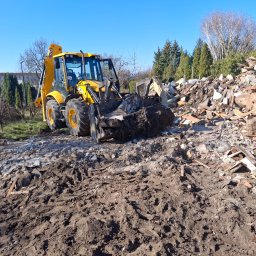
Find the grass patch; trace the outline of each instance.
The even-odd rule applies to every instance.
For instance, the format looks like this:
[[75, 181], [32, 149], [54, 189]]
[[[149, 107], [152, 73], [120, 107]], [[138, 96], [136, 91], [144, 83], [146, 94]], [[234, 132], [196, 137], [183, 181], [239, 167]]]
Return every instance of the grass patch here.
[[43, 132], [48, 130], [48, 127], [46, 123], [42, 121], [42, 118], [36, 117], [37, 118], [30, 119], [26, 119], [9, 123], [5, 125], [4, 126], [1, 135], [2, 138], [18, 140], [26, 139], [32, 136], [38, 135]]

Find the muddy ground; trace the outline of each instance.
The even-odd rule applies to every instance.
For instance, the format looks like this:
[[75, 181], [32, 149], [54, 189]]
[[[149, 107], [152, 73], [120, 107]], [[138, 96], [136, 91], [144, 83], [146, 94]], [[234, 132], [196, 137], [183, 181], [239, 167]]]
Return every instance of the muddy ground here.
[[48, 134], [21, 142], [8, 142], [0, 147], [0, 255], [214, 255], [256, 255], [256, 180], [248, 170], [232, 172], [223, 167], [223, 158], [225, 152], [238, 146], [243, 146], [249, 153], [254, 154], [255, 144], [253, 138], [247, 138], [241, 133], [243, 122], [239, 121], [224, 122], [220, 121], [207, 126], [203, 124], [191, 127], [173, 128], [154, 138], [148, 139], [139, 138], [123, 144], [110, 141], [97, 146], [88, 138], [77, 138], [64, 134]]

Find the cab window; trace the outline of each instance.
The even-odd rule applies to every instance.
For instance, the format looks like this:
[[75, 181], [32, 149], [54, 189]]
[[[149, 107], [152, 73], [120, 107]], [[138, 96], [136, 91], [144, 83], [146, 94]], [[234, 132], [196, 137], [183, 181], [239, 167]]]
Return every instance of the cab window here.
[[86, 74], [86, 78], [89, 80], [103, 81], [102, 72], [100, 64], [100, 61], [97, 59], [93, 58], [89, 57], [91, 58], [85, 58], [85, 64]]
[[55, 68], [55, 81], [54, 85], [56, 86], [63, 87], [64, 85], [64, 73], [63, 64], [63, 60], [60, 56], [59, 58], [56, 58], [54, 62]]

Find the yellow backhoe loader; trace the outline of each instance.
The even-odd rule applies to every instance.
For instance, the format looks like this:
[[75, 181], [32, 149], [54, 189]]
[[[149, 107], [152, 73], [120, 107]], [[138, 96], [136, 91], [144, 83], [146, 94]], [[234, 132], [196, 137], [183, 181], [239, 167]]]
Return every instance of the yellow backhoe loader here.
[[104, 139], [114, 138], [122, 141], [137, 135], [154, 135], [162, 129], [171, 124], [173, 117], [171, 110], [160, 103], [159, 97], [140, 96], [139, 94], [132, 94], [124, 95], [119, 92], [119, 81], [111, 59], [105, 59], [95, 54], [79, 52], [62, 52], [62, 47], [55, 44], [51, 44], [44, 62], [44, 69], [40, 81], [37, 97], [35, 101], [35, 105], [42, 108], [43, 120], [47, 121], [48, 127], [52, 130], [67, 126], [71, 134], [77, 136], [82, 136], [91, 134], [94, 140], [98, 142]]

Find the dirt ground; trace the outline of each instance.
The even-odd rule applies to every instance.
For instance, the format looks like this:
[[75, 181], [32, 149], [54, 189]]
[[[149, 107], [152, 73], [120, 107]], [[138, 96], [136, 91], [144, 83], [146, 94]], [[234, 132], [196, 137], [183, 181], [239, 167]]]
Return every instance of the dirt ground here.
[[240, 122], [231, 122], [224, 126], [215, 125], [207, 129], [204, 125], [182, 130], [174, 128], [155, 138], [147, 139], [139, 138], [123, 144], [108, 142], [96, 146], [89, 138], [76, 138], [62, 134], [48, 135], [31, 139], [23, 142], [9, 142], [0, 147], [0, 255], [158, 255], [256, 255], [256, 216], [255, 191], [256, 181], [248, 171], [232, 173], [221, 168], [223, 152], [238, 144], [243, 145], [252, 153], [255, 146], [255, 142], [240, 135]]

